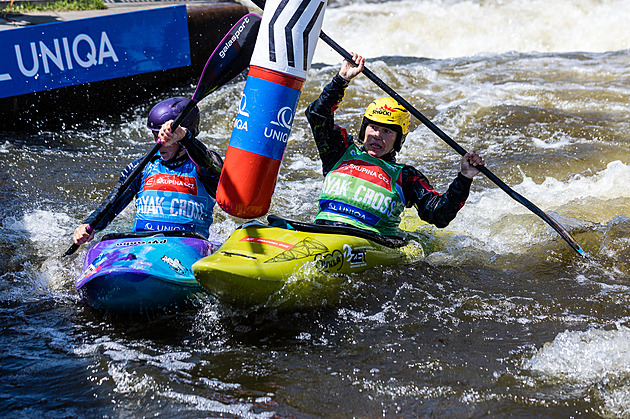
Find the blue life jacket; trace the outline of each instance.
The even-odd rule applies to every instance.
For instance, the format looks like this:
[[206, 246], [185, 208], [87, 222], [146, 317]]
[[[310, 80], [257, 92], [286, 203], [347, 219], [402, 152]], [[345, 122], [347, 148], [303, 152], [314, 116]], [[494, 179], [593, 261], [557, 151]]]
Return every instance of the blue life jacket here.
[[208, 238], [209, 228], [213, 220], [213, 209], [216, 202], [207, 191], [197, 177], [197, 170], [193, 161], [189, 159], [182, 165], [174, 169], [169, 168], [163, 164], [160, 158], [146, 165], [143, 171], [143, 177], [140, 189], [136, 196], [136, 210], [134, 231], [161, 231], [184, 230], [196, 232]]

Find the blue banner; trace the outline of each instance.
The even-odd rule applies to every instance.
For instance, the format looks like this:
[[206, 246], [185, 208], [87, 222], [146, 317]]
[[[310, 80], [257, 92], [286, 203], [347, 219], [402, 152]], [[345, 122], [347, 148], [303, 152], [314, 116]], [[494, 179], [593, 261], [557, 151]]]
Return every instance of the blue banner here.
[[25, 27], [0, 31], [0, 98], [69, 86], [186, 66], [190, 65], [190, 52], [186, 5], [175, 6]]

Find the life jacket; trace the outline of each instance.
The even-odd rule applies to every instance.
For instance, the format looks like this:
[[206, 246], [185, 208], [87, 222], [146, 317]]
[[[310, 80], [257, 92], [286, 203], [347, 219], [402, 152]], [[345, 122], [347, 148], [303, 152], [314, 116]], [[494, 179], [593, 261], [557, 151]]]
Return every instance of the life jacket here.
[[164, 231], [183, 230], [197, 232], [205, 237], [209, 236], [209, 228], [213, 220], [213, 209], [216, 201], [206, 190], [197, 177], [197, 170], [195, 165], [189, 158], [183, 165], [172, 169], [162, 164], [161, 159], [157, 159], [146, 166], [143, 172], [143, 177], [140, 189], [136, 196], [135, 231]]
[[405, 207], [405, 202], [401, 184], [401, 175], [404, 165], [385, 161], [371, 156], [353, 144], [346, 151], [342, 157], [325, 177], [323, 187], [319, 199], [319, 211], [315, 219], [339, 222], [380, 233], [387, 236], [400, 236], [401, 232], [398, 227], [401, 220], [401, 214]]

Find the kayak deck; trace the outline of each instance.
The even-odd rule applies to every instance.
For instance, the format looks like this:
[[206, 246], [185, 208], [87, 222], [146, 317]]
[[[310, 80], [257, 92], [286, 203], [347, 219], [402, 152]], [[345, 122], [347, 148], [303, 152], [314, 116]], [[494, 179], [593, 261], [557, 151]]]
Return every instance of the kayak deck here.
[[424, 255], [424, 248], [416, 241], [406, 242], [402, 239], [390, 238], [350, 227], [328, 226], [284, 220], [270, 215], [269, 220], [280, 228], [255, 221], [244, 224], [234, 232], [215, 253], [196, 262], [192, 267], [195, 277], [206, 290], [223, 302], [236, 305], [274, 305], [280, 300], [308, 300], [310, 294], [314, 293], [323, 298], [333, 298], [338, 291], [339, 277], [362, 272], [375, 267], [392, 265], [406, 262]]
[[105, 235], [100, 242], [90, 248], [85, 258], [82, 271], [76, 282], [75, 286], [82, 300], [89, 306], [99, 311], [111, 312], [146, 313], [187, 303], [206, 293], [194, 277], [191, 267], [194, 262], [208, 255], [218, 247], [218, 243], [207, 240], [200, 235], [188, 232], [161, 232], [159, 233], [118, 233]]

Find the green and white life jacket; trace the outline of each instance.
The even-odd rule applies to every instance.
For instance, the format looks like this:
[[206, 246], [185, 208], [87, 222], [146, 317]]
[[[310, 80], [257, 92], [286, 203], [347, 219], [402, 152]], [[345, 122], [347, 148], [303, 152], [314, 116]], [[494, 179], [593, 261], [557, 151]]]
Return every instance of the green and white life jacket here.
[[351, 145], [325, 178], [323, 188], [319, 198], [319, 211], [315, 219], [345, 223], [360, 228], [373, 231], [389, 236], [401, 236], [399, 226], [405, 205], [401, 182], [401, 175], [404, 165], [385, 161], [371, 156], [355, 145]]

